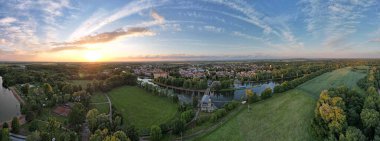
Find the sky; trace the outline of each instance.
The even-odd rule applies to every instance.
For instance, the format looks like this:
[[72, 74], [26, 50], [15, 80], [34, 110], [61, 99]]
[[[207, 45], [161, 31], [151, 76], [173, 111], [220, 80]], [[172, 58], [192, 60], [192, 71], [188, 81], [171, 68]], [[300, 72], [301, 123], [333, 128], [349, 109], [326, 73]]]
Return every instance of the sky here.
[[32, 0], [31, 0], [0, 0], [0, 61], [51, 61], [55, 62], [88, 61], [157, 61], [210, 60], [271, 59], [296, 58], [380, 58], [380, 2], [375, 0]]

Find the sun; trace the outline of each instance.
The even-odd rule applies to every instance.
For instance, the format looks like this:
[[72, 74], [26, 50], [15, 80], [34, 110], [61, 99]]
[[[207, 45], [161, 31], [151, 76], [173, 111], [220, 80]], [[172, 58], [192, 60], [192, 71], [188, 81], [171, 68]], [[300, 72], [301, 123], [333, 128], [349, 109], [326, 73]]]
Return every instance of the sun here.
[[100, 61], [98, 60], [102, 58], [102, 54], [96, 51], [89, 51], [87, 52], [86, 52], [84, 56], [87, 61], [95, 62], [96, 61]]

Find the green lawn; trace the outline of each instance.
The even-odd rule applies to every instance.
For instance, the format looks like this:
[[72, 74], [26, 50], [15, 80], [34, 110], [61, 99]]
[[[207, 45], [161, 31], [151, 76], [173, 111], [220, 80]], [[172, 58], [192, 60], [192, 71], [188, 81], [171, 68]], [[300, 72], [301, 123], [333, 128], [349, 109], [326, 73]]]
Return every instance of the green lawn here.
[[349, 68], [345, 68], [326, 73], [301, 85], [295, 89], [289, 91], [281, 94], [278, 94], [271, 98], [261, 102], [253, 104], [250, 112], [245, 109], [221, 127], [217, 129], [213, 132], [199, 139], [199, 140], [212, 141], [246, 140], [255, 140], [259, 141], [264, 140], [287, 140], [291, 141], [300, 140], [314, 140], [311, 134], [310, 124], [314, 114], [315, 101], [321, 91], [328, 88], [342, 85], [344, 84], [352, 88], [357, 89], [356, 82], [366, 75], [360, 73], [351, 71]]
[[177, 111], [177, 105], [171, 102], [169, 98], [156, 96], [152, 94], [147, 92], [141, 88], [130, 86], [124, 86], [112, 90], [108, 94], [110, 97], [113, 105], [121, 112], [128, 123], [132, 123], [138, 128], [149, 128], [153, 125], [158, 125], [167, 121], [171, 119], [176, 115]]
[[350, 68], [342, 68], [344, 69], [334, 70], [336, 71], [326, 73], [316, 78], [306, 82], [298, 87], [297, 88], [297, 89], [302, 90], [306, 92], [315, 98], [318, 98], [320, 93], [322, 90], [343, 85], [345, 85], [360, 92], [363, 92], [356, 84], [359, 79], [363, 78], [367, 74], [358, 72], [353, 71], [352, 72]]
[[104, 113], [108, 114], [109, 112], [109, 104], [107, 99], [105, 95], [99, 92], [97, 92], [92, 95], [91, 96], [90, 105], [90, 109], [95, 108], [101, 113]]

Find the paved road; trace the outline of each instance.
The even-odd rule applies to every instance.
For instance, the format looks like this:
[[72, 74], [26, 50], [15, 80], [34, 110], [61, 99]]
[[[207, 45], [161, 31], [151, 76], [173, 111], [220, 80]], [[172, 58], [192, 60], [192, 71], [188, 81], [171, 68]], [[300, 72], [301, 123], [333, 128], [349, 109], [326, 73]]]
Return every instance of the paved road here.
[[111, 124], [112, 122], [112, 104], [110, 99], [108, 95], [106, 93], [105, 95], [107, 98], [109, 105], [109, 118]]

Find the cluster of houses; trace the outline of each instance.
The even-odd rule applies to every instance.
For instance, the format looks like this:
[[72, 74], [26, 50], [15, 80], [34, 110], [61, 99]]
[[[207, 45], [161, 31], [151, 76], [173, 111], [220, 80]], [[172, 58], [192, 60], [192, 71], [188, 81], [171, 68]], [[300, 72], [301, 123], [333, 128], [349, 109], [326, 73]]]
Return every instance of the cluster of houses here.
[[180, 68], [179, 73], [182, 77], [191, 78], [203, 78], [205, 77], [207, 72], [204, 69], [200, 68], [189, 68], [187, 69], [181, 69]]

